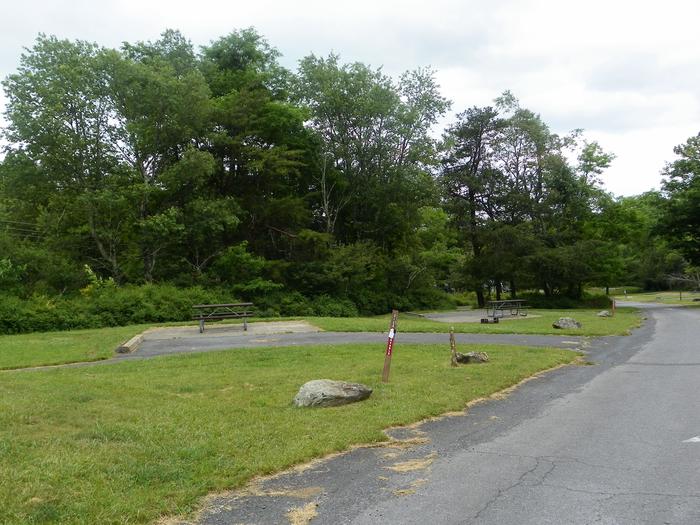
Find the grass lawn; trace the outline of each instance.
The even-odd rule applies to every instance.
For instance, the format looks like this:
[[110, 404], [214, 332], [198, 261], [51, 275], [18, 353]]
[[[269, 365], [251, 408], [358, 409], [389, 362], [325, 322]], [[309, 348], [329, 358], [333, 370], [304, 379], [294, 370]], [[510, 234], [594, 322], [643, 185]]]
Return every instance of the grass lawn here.
[[[107, 359], [114, 356], [114, 351], [120, 344], [149, 327], [149, 325], [131, 325], [133, 326], [0, 336], [0, 370]], [[499, 324], [461, 323], [450, 324], [421, 318], [411, 315], [400, 314], [398, 332], [447, 332], [452, 325], [457, 333], [498, 333], [581, 335], [588, 336], [623, 335], [640, 325], [641, 318], [637, 309], [619, 307], [614, 318], [600, 318], [596, 316], [598, 310], [533, 310], [528, 317], [515, 320], [502, 320]], [[252, 319], [255, 322], [304, 319], [321, 329], [328, 331], [353, 332], [387, 332], [390, 315], [350, 318], [312, 317], [274, 318]], [[551, 325], [557, 319], [564, 316], [574, 317], [584, 325], [580, 330], [554, 330]], [[179, 325], [191, 323], [167, 323], [163, 325]], [[241, 321], [228, 321], [236, 324]]]
[[[598, 310], [581, 309], [569, 310], [532, 310], [527, 317], [516, 320], [503, 320], [497, 324], [463, 323], [447, 323], [400, 314], [398, 326], [398, 332], [447, 332], [452, 325], [456, 333], [499, 333], [577, 335], [592, 336], [615, 335], [626, 335], [632, 329], [640, 326], [641, 318], [638, 310], [631, 308], [617, 308], [615, 317], [605, 318], [597, 317]], [[342, 318], [306, 317], [307, 321], [323, 330], [352, 332], [363, 331], [388, 331], [390, 315], [363, 318]], [[584, 325], [578, 330], [559, 330], [552, 328], [552, 323], [561, 317], [573, 317]]]
[[39, 333], [0, 336], [0, 370], [25, 367], [60, 364], [75, 362], [100, 360], [114, 356], [114, 351], [119, 345], [147, 328], [144, 324], [135, 326]]
[[[448, 345], [396, 345], [390, 385], [380, 383], [384, 344], [219, 351], [76, 369], [69, 368], [40, 371], [4, 371], [0, 377], [0, 524], [52, 523], [81, 524], [148, 523], [164, 515], [187, 513], [196, 508], [200, 498], [210, 492], [242, 485], [254, 475], [270, 473], [317, 456], [347, 448], [350, 444], [384, 440], [382, 429], [462, 408], [466, 402], [498, 391], [534, 373], [573, 360], [576, 354], [564, 350], [478, 345], [491, 355], [491, 363], [450, 369]], [[370, 399], [362, 403], [326, 409], [297, 409], [290, 404], [300, 384], [317, 377], [365, 382], [376, 389]], [[465, 345], [460, 345], [460, 352], [472, 349]]]
[[[628, 293], [627, 296], [620, 294], [614, 296], [619, 301], [646, 302], [652, 302], [665, 304], [684, 305], [693, 305], [698, 306], [700, 302], [700, 292], [688, 291], [684, 291], [680, 295], [678, 291], [665, 291], [661, 292]], [[695, 301], [692, 299], [698, 299]]]

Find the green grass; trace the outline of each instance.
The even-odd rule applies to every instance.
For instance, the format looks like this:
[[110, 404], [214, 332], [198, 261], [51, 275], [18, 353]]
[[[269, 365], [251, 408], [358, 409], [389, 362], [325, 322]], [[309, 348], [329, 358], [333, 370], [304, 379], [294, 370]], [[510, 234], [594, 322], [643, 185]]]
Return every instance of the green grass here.
[[[482, 345], [477, 349], [489, 352], [491, 363], [450, 369], [448, 345], [396, 345], [390, 385], [379, 383], [384, 344], [220, 351], [77, 369], [69, 368], [34, 371], [5, 371], [0, 376], [0, 524], [54, 523], [79, 524], [149, 523], [161, 516], [192, 512], [206, 493], [242, 485], [254, 475], [270, 473], [357, 443], [385, 440], [382, 429], [462, 408], [466, 402], [498, 391], [538, 371], [571, 361], [576, 354], [564, 350]], [[300, 384], [317, 377], [365, 382], [376, 389], [369, 400], [357, 404], [326, 409], [297, 409], [290, 403]], [[459, 351], [474, 349], [462, 344]]]
[[66, 363], [99, 360], [113, 357], [115, 349], [122, 343], [148, 327], [143, 325], [134, 326], [38, 333], [0, 336], [0, 370], [25, 367], [62, 364]]
[[[114, 351], [120, 344], [146, 329], [148, 325], [131, 325], [133, 326], [0, 336], [0, 370], [101, 360], [114, 357]], [[588, 336], [623, 335], [641, 324], [639, 310], [619, 307], [614, 318], [600, 318], [596, 316], [597, 310], [533, 310], [527, 318], [515, 320], [502, 320], [499, 324], [461, 323], [451, 324], [425, 319], [412, 315], [400, 314], [398, 332], [447, 332], [453, 325], [457, 333], [538, 334], [581, 335]], [[327, 331], [352, 332], [384, 332], [388, 330], [389, 315], [370, 317], [346, 318], [325, 317], [253, 318], [252, 322], [257, 322], [304, 319], [313, 325]], [[550, 325], [561, 316], [572, 316], [584, 324], [581, 330], [556, 330]], [[165, 323], [158, 326], [175, 326], [192, 323]], [[242, 321], [229, 321], [236, 324]]]
[[[632, 329], [640, 326], [641, 318], [637, 309], [629, 308], [618, 308], [614, 317], [606, 318], [597, 317], [598, 310], [532, 310], [526, 318], [514, 320], [503, 320], [497, 324], [463, 323], [447, 323], [400, 314], [398, 325], [398, 332], [447, 332], [452, 325], [457, 333], [544, 334], [598, 336], [609, 335], [626, 335]], [[375, 332], [387, 331], [390, 315], [361, 318], [338, 318], [312, 317], [306, 318], [308, 322], [326, 331], [354, 332], [363, 331]], [[561, 317], [573, 317], [584, 325], [578, 330], [557, 330], [552, 327], [552, 323]]]
[[[618, 301], [649, 302], [678, 305], [693, 305], [698, 306], [700, 299], [700, 292], [683, 291], [681, 296], [678, 291], [665, 291], [661, 292], [628, 293], [626, 297], [623, 293], [614, 295]], [[693, 301], [693, 299], [698, 299], [698, 301]]]

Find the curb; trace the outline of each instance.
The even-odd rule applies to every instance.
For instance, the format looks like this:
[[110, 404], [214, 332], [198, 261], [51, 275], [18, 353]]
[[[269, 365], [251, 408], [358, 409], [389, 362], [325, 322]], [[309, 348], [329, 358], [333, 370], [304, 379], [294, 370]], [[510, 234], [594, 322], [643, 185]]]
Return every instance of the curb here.
[[120, 354], [132, 353], [136, 350], [143, 340], [143, 332], [133, 337], [118, 347], [115, 351]]

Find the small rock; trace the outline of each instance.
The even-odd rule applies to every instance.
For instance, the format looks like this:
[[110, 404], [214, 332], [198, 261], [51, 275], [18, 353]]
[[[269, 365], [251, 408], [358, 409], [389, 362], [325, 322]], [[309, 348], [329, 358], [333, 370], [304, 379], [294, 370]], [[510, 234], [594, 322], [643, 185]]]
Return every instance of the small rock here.
[[325, 407], [343, 405], [363, 400], [369, 397], [372, 392], [371, 388], [362, 384], [323, 379], [309, 381], [302, 386], [294, 399], [294, 405], [302, 407]]
[[582, 327], [581, 323], [570, 317], [564, 317], [560, 318], [552, 324], [553, 328], [558, 329], [578, 329]]
[[610, 311], [606, 310], [602, 310], [596, 315], [599, 317], [611, 317], [612, 315]]
[[489, 362], [489, 356], [484, 352], [471, 352], [464, 354], [456, 351], [455, 358], [458, 363], [468, 364], [471, 363], [482, 363]]

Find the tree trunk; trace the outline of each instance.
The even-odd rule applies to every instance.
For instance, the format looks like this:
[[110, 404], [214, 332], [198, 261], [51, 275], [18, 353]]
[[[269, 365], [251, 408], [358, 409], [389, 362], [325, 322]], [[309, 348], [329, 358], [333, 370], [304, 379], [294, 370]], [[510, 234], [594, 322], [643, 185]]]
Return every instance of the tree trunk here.
[[90, 234], [103, 260], [107, 262], [108, 265], [113, 278], [118, 282], [120, 281], [121, 273], [118, 263], [114, 245], [111, 243], [107, 248], [99, 237], [95, 224], [93, 210], [88, 211], [88, 221], [90, 230]]
[[496, 300], [501, 300], [502, 289], [502, 285], [501, 281], [497, 281], [495, 286], [496, 290]]
[[544, 282], [542, 286], [544, 293], [545, 297], [551, 297], [552, 295], [552, 290], [548, 283], [546, 282]]
[[155, 255], [145, 247], [142, 250], [143, 265], [144, 273], [144, 281], [149, 284], [153, 282], [153, 270], [155, 266]]
[[510, 280], [510, 291], [511, 299], [516, 299], [516, 286], [514, 280]]
[[[477, 227], [478, 229], [476, 213], [476, 196], [473, 190], [469, 187], [468, 191], [469, 211], [469, 238], [473, 254], [476, 259], [480, 256], [481, 250], [481, 245], [478, 238]], [[476, 291], [478, 306], [482, 309], [485, 305], [484, 294], [481, 282], [477, 287]]]
[[485, 300], [482, 286], [478, 286], [475, 291], [476, 292], [478, 307], [482, 309], [485, 305]]

